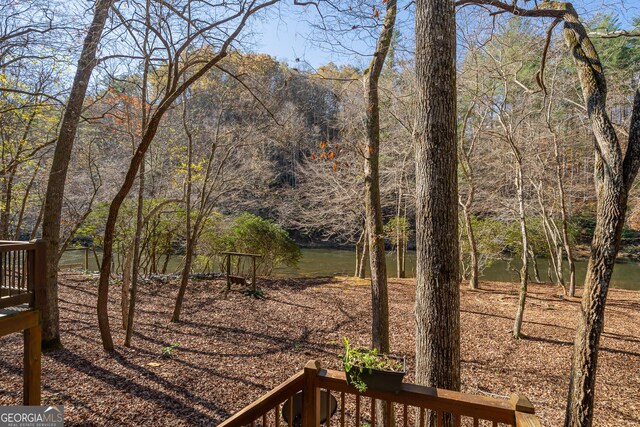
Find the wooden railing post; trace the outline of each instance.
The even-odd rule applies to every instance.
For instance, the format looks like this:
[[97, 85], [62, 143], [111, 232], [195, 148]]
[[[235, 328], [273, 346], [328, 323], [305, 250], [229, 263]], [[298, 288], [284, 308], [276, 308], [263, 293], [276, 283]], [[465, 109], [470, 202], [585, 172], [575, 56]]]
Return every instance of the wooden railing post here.
[[305, 365], [304, 372], [303, 400], [302, 413], [302, 427], [319, 427], [320, 423], [320, 393], [317, 387], [317, 376], [321, 367], [319, 360], [312, 360]]
[[535, 415], [535, 408], [528, 398], [523, 395], [513, 393], [509, 400], [514, 410], [514, 419], [516, 427], [541, 427], [541, 424], [539, 420]]
[[255, 294], [257, 289], [256, 280], [256, 257], [252, 257], [252, 290], [254, 293]]
[[230, 290], [231, 284], [230, 280], [231, 268], [231, 255], [229, 254], [227, 255], [226, 266], [226, 274], [227, 290]]
[[31, 328], [24, 330], [24, 359], [23, 382], [23, 401], [25, 405], [37, 406], [41, 404], [41, 325], [39, 324]]
[[30, 264], [30, 269], [29, 274], [31, 278], [35, 300], [34, 307], [43, 310], [45, 302], [45, 290], [47, 279], [47, 245], [45, 241], [41, 239], [38, 239], [31, 242], [35, 244], [35, 248], [33, 260]]

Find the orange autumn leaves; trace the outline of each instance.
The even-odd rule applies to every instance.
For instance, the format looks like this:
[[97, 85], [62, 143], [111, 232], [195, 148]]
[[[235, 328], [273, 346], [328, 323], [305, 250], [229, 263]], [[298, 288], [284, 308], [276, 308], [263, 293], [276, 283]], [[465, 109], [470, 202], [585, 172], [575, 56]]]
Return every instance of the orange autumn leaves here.
[[319, 145], [320, 150], [319, 154], [312, 153], [310, 156], [310, 160], [315, 161], [320, 161], [331, 162], [331, 165], [333, 172], [337, 172], [339, 168], [343, 167], [347, 168], [351, 165], [347, 162], [340, 162], [338, 157], [342, 150], [341, 144], [334, 143], [332, 144], [328, 142], [323, 140]]
[[[377, 7], [373, 6], [372, 8], [373, 12], [373, 17], [375, 18], [379, 18], [380, 16], [380, 11]], [[382, 0], [382, 3], [383, 5], [387, 3], [387, 0]]]

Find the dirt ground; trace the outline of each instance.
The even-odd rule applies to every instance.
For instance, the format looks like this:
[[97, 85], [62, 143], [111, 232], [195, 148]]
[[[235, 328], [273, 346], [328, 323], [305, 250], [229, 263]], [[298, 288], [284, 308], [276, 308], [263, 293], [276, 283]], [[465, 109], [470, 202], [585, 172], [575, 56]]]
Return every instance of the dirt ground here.
[[[325, 367], [339, 369], [342, 336], [364, 345], [368, 343], [370, 298], [367, 282], [343, 278], [324, 278], [262, 282], [268, 298], [259, 301], [236, 292], [224, 296], [221, 281], [196, 281], [189, 286], [180, 324], [169, 323], [178, 284], [143, 284], [140, 291], [133, 346], [129, 350], [121, 345], [124, 336], [119, 316], [119, 290], [115, 285], [111, 292], [111, 324], [118, 347], [115, 356], [102, 351], [95, 313], [96, 279], [80, 275], [64, 275], [60, 289], [61, 336], [66, 349], [43, 355], [43, 404], [64, 404], [66, 425], [214, 425], [295, 373], [310, 359], [320, 359]], [[559, 299], [558, 289], [548, 285], [531, 285], [523, 330], [528, 338], [514, 341], [510, 336], [517, 295], [515, 284], [482, 282], [480, 291], [462, 290], [462, 391], [503, 398], [516, 391], [530, 397], [544, 426], [562, 426], [578, 300]], [[594, 426], [640, 426], [640, 292], [611, 289], [609, 293], [605, 332], [601, 340]], [[406, 356], [409, 373], [404, 381], [411, 381], [414, 361], [414, 280], [390, 280], [391, 341], [393, 352]], [[20, 404], [21, 400], [22, 351], [20, 334], [0, 338], [0, 405]], [[162, 358], [162, 347], [177, 344], [171, 358]]]

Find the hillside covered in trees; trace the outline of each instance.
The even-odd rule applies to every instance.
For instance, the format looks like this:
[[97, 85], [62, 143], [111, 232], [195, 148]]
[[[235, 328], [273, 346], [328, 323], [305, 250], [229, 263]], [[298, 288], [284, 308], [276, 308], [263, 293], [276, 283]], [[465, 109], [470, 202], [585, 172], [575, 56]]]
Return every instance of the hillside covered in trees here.
[[[162, 118], [144, 161], [144, 258], [150, 258], [150, 271], [157, 272], [167, 255], [183, 254], [186, 238], [183, 224], [186, 198], [191, 197], [191, 215], [202, 216], [197, 255], [215, 249], [215, 232], [237, 214], [248, 212], [276, 222], [302, 244], [361, 245], [365, 213], [362, 198], [362, 68], [331, 64], [315, 69], [293, 68], [266, 55], [234, 52], [180, 96]], [[490, 41], [478, 47], [479, 31], [476, 27], [459, 36], [464, 49], [458, 68], [459, 169], [463, 266], [471, 268], [468, 229], [473, 229], [479, 267], [489, 259], [520, 253], [518, 200], [521, 196], [530, 232], [529, 255], [558, 259], [566, 255], [565, 246], [589, 243], [595, 219], [590, 127], [576, 87], [573, 66], [566, 57], [561, 40], [552, 39], [546, 55], [544, 91], [537, 82], [545, 35], [528, 21], [510, 17], [493, 31]], [[143, 130], [144, 109], [157, 108], [153, 99], [164, 83], [163, 66], [141, 74], [133, 65], [119, 64], [101, 69], [87, 96], [73, 151], [63, 209], [62, 246], [101, 246], [108, 207], [122, 181]], [[36, 237], [42, 221], [46, 185], [64, 90], [61, 83], [68, 80], [68, 68], [42, 66], [39, 70], [27, 62], [37, 45], [33, 43], [15, 47], [3, 66], [4, 90], [2, 94], [2, 182], [0, 230], [3, 239]], [[398, 241], [394, 224], [406, 220], [404, 243], [413, 246], [411, 232], [415, 227], [415, 172], [412, 136], [414, 105], [413, 61], [401, 52], [390, 57], [380, 81], [381, 127], [380, 181], [382, 206], [390, 246]], [[635, 38], [597, 39], [598, 47], [610, 79], [608, 104], [614, 124], [622, 129], [630, 116], [634, 79], [640, 67], [640, 43]], [[115, 232], [118, 253], [124, 257], [136, 226], [136, 190], [132, 190], [121, 210]], [[637, 191], [631, 191], [625, 239], [634, 244], [640, 224], [640, 205]], [[616, 30], [613, 16], [600, 16], [589, 23], [593, 29]], [[146, 101], [141, 102], [142, 79], [147, 80]], [[207, 58], [207, 49], [201, 48], [190, 54]], [[522, 179], [514, 185], [517, 168], [522, 169]], [[40, 43], [46, 44], [52, 35], [45, 33]], [[187, 176], [191, 176], [189, 189], [185, 185]]]

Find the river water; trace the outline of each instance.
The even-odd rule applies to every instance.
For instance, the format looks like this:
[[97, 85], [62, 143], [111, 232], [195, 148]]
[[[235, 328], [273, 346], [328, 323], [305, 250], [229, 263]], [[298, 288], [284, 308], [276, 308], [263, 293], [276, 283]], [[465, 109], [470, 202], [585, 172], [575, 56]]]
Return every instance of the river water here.
[[[283, 277], [309, 277], [347, 275], [353, 275], [355, 268], [355, 252], [350, 250], [330, 249], [318, 249], [304, 248], [302, 252], [302, 258], [297, 267], [282, 267], [275, 269], [272, 276]], [[623, 289], [640, 290], [640, 262], [620, 262], [616, 264], [611, 282], [611, 287]], [[508, 260], [497, 260], [484, 270], [481, 279], [492, 281], [509, 281], [514, 282], [519, 280], [518, 274], [512, 269], [520, 267], [515, 260], [510, 266]], [[82, 251], [72, 251], [64, 254], [60, 264], [79, 263], [84, 262], [84, 255]], [[582, 285], [586, 272], [586, 261], [576, 261], [576, 276], [578, 285]], [[410, 250], [407, 256], [407, 274], [410, 278], [415, 276], [415, 252]], [[548, 261], [541, 258], [538, 262], [541, 279], [548, 282], [550, 281], [548, 274]], [[387, 257], [387, 267], [389, 276], [392, 277], [396, 275], [395, 254], [389, 253]], [[178, 267], [180, 261], [178, 257], [169, 264], [169, 272]], [[98, 269], [91, 253], [89, 261], [89, 269], [93, 271]], [[565, 264], [566, 275], [568, 279], [568, 268]]]

